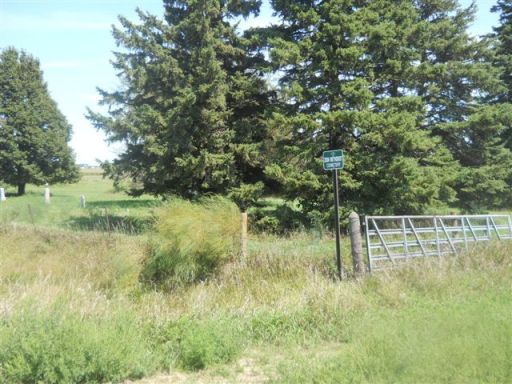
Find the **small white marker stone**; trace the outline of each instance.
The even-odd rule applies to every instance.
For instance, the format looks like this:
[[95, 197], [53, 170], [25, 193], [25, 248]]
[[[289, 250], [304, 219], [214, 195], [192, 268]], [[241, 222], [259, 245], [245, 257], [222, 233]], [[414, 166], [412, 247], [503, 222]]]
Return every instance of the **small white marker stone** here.
[[49, 204], [50, 202], [50, 189], [48, 185], [48, 183], [45, 184], [44, 196], [44, 200], [46, 204]]

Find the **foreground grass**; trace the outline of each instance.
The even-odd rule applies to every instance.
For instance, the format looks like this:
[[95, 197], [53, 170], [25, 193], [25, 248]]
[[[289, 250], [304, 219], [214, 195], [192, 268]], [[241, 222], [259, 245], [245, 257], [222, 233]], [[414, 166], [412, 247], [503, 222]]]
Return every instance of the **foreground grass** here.
[[[145, 238], [112, 233], [78, 232], [3, 225], [0, 230], [0, 340], [0, 383], [43, 383], [115, 382], [149, 376], [159, 372], [184, 372], [185, 380], [214, 381], [219, 374], [224, 382], [251, 382], [251, 377], [240, 377], [242, 362], [249, 360], [258, 374], [255, 381], [337, 383], [341, 382], [496, 383], [512, 381], [512, 298], [512, 265], [508, 243], [494, 244], [491, 249], [480, 249], [462, 257], [421, 263], [402, 270], [339, 283], [331, 278], [332, 252], [326, 252], [328, 242], [304, 234], [289, 238], [259, 238], [252, 242], [251, 255], [247, 260], [231, 263], [214, 279], [170, 293], [156, 292], [143, 287], [138, 282], [140, 263], [145, 251]], [[201, 370], [200, 375], [187, 373]]]

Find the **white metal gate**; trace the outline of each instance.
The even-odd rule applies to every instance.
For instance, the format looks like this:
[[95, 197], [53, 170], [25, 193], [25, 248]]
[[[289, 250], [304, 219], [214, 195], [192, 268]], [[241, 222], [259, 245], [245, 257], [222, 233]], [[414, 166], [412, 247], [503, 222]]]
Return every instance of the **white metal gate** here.
[[470, 242], [488, 241], [492, 239], [512, 239], [512, 221], [510, 215], [451, 215], [447, 216], [365, 216], [366, 243], [369, 271], [393, 265], [401, 261], [417, 257], [435, 256], [439, 257], [446, 254], [457, 254], [462, 247], [467, 249]]

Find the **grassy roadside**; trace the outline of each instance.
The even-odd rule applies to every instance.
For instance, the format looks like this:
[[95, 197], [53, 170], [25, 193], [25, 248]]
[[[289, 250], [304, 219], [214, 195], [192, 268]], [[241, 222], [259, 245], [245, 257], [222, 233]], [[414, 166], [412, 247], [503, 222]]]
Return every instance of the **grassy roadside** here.
[[[421, 262], [402, 269], [339, 282], [334, 279], [334, 244], [332, 238], [318, 233], [294, 233], [289, 236], [253, 235], [249, 243], [250, 257], [227, 264], [215, 278], [166, 293], [152, 290], [140, 284], [139, 277], [150, 234], [144, 231], [159, 203], [150, 197], [131, 199], [114, 191], [111, 184], [95, 172], [90, 172], [76, 185], [53, 186], [53, 203], [45, 206], [40, 188], [29, 186], [27, 196], [11, 197], [0, 207], [0, 383], [93, 383], [120, 382], [163, 374], [172, 382], [379, 383], [474, 383], [512, 382], [512, 298], [512, 279], [511, 244], [504, 242], [477, 249], [463, 256]], [[348, 242], [343, 241], [345, 265], [350, 265]], [[89, 207], [80, 210], [79, 196], [86, 194]]]
[[165, 371], [178, 372], [192, 382], [221, 377], [223, 382], [238, 382], [242, 362], [250, 359], [259, 380], [273, 382], [369, 382], [506, 382], [511, 380], [512, 330], [509, 319], [512, 312], [512, 269], [509, 246], [504, 243], [457, 258], [425, 263], [395, 272], [340, 283], [333, 280], [325, 266], [329, 261], [322, 246], [290, 246], [308, 242], [306, 235], [285, 239], [274, 238], [267, 244], [263, 238], [254, 244], [250, 258], [244, 262], [235, 262], [225, 267], [221, 275], [206, 282], [172, 293], [162, 293], [145, 289], [139, 285], [137, 277], [145, 247], [143, 237], [107, 233], [91, 233], [18, 227], [3, 226], [0, 232], [0, 243], [5, 245], [0, 252], [0, 382], [117, 382], [127, 378], [134, 379]]

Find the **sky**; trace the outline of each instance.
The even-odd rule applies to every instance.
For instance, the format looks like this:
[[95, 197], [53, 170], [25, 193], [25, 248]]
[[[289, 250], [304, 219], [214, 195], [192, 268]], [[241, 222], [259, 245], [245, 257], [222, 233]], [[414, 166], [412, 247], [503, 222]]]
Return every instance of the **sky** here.
[[[94, 165], [99, 161], [111, 160], [122, 151], [122, 146], [106, 144], [104, 133], [96, 131], [85, 117], [87, 107], [99, 112], [97, 87], [110, 91], [114, 90], [120, 85], [110, 61], [117, 47], [111, 33], [112, 25], [118, 25], [117, 15], [122, 15], [133, 21], [137, 21], [135, 10], [137, 7], [156, 15], [163, 15], [162, 0], [0, 0], [0, 50], [9, 47], [22, 49], [39, 59], [50, 94], [73, 127], [73, 134], [70, 144], [76, 155], [76, 163]], [[496, 0], [476, 0], [478, 10], [475, 21], [469, 32], [475, 36], [489, 33], [498, 22], [498, 16], [488, 11]], [[272, 19], [270, 8], [265, 1], [259, 18], [248, 20], [245, 25], [251, 26], [268, 24]], [[460, 0], [461, 5], [468, 6], [472, 0]]]

